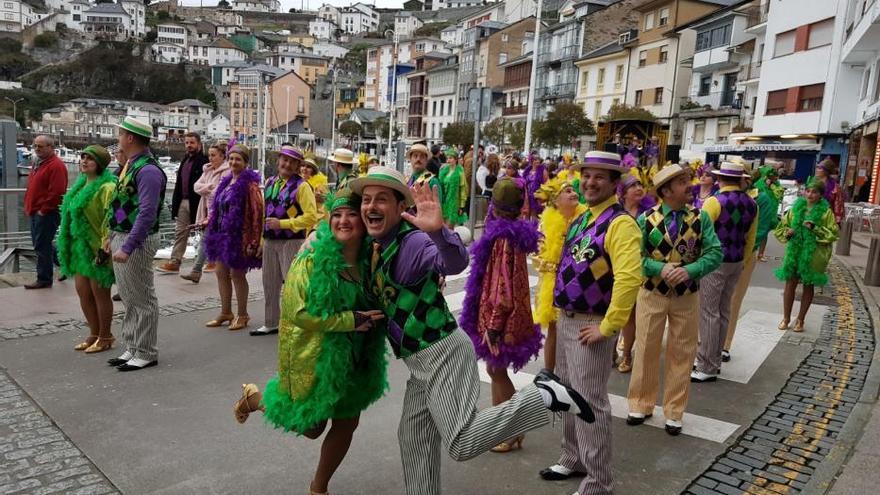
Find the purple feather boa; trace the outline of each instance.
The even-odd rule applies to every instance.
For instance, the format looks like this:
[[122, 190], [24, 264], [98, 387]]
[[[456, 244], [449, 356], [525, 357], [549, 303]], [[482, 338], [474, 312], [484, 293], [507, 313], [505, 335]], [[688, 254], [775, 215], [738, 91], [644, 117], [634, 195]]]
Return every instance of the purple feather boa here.
[[499, 356], [493, 356], [484, 342], [478, 327], [480, 297], [488, 263], [496, 239], [505, 239], [511, 242], [514, 249], [528, 253], [536, 252], [541, 235], [538, 231], [536, 221], [512, 220], [496, 217], [487, 222], [485, 230], [481, 238], [470, 247], [471, 271], [465, 286], [465, 296], [459, 322], [461, 327], [469, 336], [473, 343], [477, 357], [483, 360], [493, 368], [500, 369], [512, 366], [515, 372], [537, 356], [542, 346], [543, 336], [539, 325], [534, 325], [535, 331], [529, 339], [514, 347], [510, 347], [500, 344]]
[[543, 210], [543, 205], [535, 197], [535, 193], [538, 191], [545, 181], [544, 179], [546, 168], [543, 163], [538, 162], [537, 165], [531, 163], [523, 170], [522, 177], [526, 183], [526, 190], [530, 208], [530, 212], [534, 214], [540, 214]]
[[[206, 259], [210, 261], [219, 261], [230, 268], [238, 270], [248, 270], [261, 267], [261, 259], [245, 255], [242, 243], [243, 239], [245, 211], [251, 184], [260, 184], [259, 174], [253, 170], [247, 169], [242, 171], [235, 183], [231, 185], [232, 173], [223, 177], [216, 190], [215, 197], [211, 207], [209, 224], [204, 237]], [[228, 208], [221, 213], [221, 204], [227, 204]]]

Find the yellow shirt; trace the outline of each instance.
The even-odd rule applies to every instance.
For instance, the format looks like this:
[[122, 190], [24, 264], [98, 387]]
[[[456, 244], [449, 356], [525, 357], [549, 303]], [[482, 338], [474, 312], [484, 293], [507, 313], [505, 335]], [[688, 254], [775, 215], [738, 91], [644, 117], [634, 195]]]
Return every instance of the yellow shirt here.
[[[703, 202], [702, 210], [707, 212], [714, 225], [721, 213], [721, 206], [719, 201], [716, 196], [711, 196]], [[758, 222], [757, 214], [746, 235], [746, 242], [744, 251], [745, 255], [744, 261], [746, 261], [752, 253], [755, 245]], [[740, 191], [742, 187], [731, 185], [721, 187], [719, 193], [723, 192]]]
[[[314, 193], [311, 186], [304, 180], [297, 189], [297, 201], [303, 214], [297, 215], [297, 210], [295, 206], [290, 207], [287, 212], [289, 218], [280, 220], [280, 228], [295, 231], [303, 231], [306, 233], [315, 228], [319, 219]], [[279, 182], [278, 189], [281, 190], [286, 186], [287, 179], [282, 179], [279, 175], [278, 180]]]
[[[609, 307], [599, 327], [601, 333], [606, 337], [612, 337], [627, 323], [636, 301], [638, 292], [642, 282], [641, 255], [641, 231], [636, 222], [629, 214], [617, 216], [610, 224], [604, 240], [604, 249], [609, 255], [614, 276], [613, 292]], [[589, 226], [609, 207], [617, 202], [617, 195], [612, 195], [609, 199], [595, 206], [589, 206], [590, 216]]]

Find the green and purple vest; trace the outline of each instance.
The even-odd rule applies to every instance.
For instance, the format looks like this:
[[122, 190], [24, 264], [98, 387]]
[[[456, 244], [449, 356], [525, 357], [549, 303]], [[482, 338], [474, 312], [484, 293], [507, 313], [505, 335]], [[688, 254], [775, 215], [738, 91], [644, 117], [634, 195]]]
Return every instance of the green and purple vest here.
[[[124, 176], [120, 177], [116, 187], [116, 191], [110, 206], [108, 224], [110, 231], [129, 233], [132, 229], [140, 211], [138, 191], [137, 174], [145, 165], [153, 165], [160, 169], [152, 154], [147, 153], [139, 158], [128, 167]], [[161, 190], [160, 197], [158, 202], [156, 220], [148, 233], [153, 234], [159, 232], [159, 213], [164, 204], [165, 188], [164, 185]]]
[[[653, 207], [644, 213], [645, 221], [643, 236], [643, 252], [648, 257], [666, 263], [674, 263], [683, 266], [695, 261], [702, 255], [702, 227], [700, 210], [690, 205], [684, 207], [685, 213], [679, 225], [679, 234], [676, 240], [672, 241], [667, 229], [661, 203]], [[644, 288], [666, 296], [676, 295], [681, 296], [698, 291], [700, 283], [696, 280], [688, 280], [673, 287], [669, 286], [663, 278], [659, 276], [647, 278], [643, 284]]]
[[604, 315], [611, 302], [614, 279], [613, 269], [610, 257], [604, 246], [605, 237], [613, 220], [622, 215], [628, 214], [619, 203], [613, 203], [600, 214], [593, 224], [587, 227], [589, 211], [585, 213], [573, 223], [562, 249], [562, 257], [558, 266], [554, 294], [554, 306], [570, 312]]
[[757, 217], [758, 212], [756, 202], [745, 192], [737, 190], [720, 192], [715, 195], [720, 204], [720, 214], [714, 223], [715, 230], [722, 247], [724, 263], [735, 263], [743, 261], [745, 257], [745, 249], [748, 231]]
[[387, 318], [388, 338], [395, 356], [399, 358], [405, 358], [426, 348], [447, 336], [458, 328], [456, 320], [448, 308], [440, 287], [440, 275], [433, 271], [428, 273], [416, 284], [405, 286], [394, 281], [392, 266], [404, 237], [416, 229], [407, 222], [401, 222], [398, 234], [392, 243], [382, 251], [374, 271], [371, 275], [372, 293], [379, 301]]
[[[297, 200], [298, 189], [304, 184], [309, 187], [299, 175], [295, 175], [286, 181], [284, 185], [279, 188], [275, 187], [279, 180], [277, 176], [270, 177], [264, 189], [265, 214], [266, 218], [289, 219], [288, 211], [291, 207], [295, 207], [297, 216], [302, 214], [302, 210]], [[271, 229], [264, 227], [263, 237], [267, 239], [305, 239], [306, 231], [295, 231], [287, 229]]]

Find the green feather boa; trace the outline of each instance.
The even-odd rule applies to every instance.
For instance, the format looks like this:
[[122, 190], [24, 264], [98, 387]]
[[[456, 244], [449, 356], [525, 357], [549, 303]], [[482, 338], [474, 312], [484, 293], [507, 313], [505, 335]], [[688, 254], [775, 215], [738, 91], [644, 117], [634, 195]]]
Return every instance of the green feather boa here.
[[95, 266], [94, 261], [97, 250], [94, 246], [100, 246], [102, 239], [102, 233], [94, 231], [86, 216], [85, 211], [105, 184], [114, 183], [118, 180], [109, 170], [105, 169], [102, 174], [90, 182], [85, 174], [81, 174], [70, 190], [64, 196], [61, 209], [61, 222], [57, 239], [57, 247], [61, 273], [69, 278], [77, 274], [96, 280], [101, 287], [108, 288], [112, 286], [115, 280], [111, 262], [101, 266]]
[[808, 210], [808, 204], [806, 198], [800, 197], [795, 202], [792, 208], [792, 220], [788, 227], [794, 231], [794, 236], [788, 240], [782, 265], [775, 272], [778, 279], [784, 281], [796, 276], [805, 285], [826, 285], [828, 281], [827, 273], [813, 270], [813, 261], [817, 251], [816, 233], [802, 225], [807, 221], [811, 222], [815, 228], [823, 225], [823, 218], [829, 207], [828, 201], [823, 198]]

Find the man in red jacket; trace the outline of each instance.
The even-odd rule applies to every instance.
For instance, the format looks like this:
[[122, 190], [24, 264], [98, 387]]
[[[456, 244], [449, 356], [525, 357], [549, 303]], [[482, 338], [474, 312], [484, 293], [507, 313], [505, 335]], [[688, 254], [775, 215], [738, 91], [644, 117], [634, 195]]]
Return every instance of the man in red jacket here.
[[25, 285], [25, 289], [39, 289], [52, 287], [53, 278], [53, 241], [60, 223], [59, 207], [68, 185], [68, 173], [65, 164], [54, 152], [54, 141], [50, 136], [40, 135], [33, 140], [33, 149], [36, 159], [30, 173], [24, 200], [25, 213], [30, 217], [30, 228], [33, 245], [37, 255], [37, 282]]

